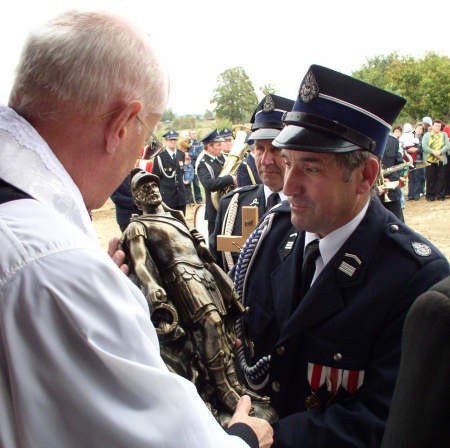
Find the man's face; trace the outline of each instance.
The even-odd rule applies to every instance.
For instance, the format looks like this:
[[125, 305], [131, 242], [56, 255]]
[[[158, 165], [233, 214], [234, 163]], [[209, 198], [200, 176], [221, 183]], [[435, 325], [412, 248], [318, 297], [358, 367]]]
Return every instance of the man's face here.
[[177, 139], [166, 139], [166, 147], [172, 150], [173, 152], [176, 148], [177, 144]]
[[190, 135], [189, 133], [191, 139], [194, 140], [198, 139], [197, 138], [197, 131], [190, 131]]
[[227, 138], [222, 144], [222, 152], [226, 154], [228, 154], [231, 150], [233, 143], [234, 140], [231, 138]]
[[215, 157], [219, 156], [221, 152], [222, 148], [222, 142], [215, 142], [208, 144], [208, 150], [207, 152], [211, 155]]
[[263, 183], [275, 192], [281, 191], [283, 187], [283, 182], [285, 167], [285, 162], [281, 154], [281, 150], [272, 146], [272, 140], [255, 140], [255, 162], [258, 173]]
[[323, 237], [350, 221], [359, 211], [366, 200], [370, 189], [369, 182], [364, 183], [363, 172], [363, 167], [356, 168], [349, 176], [342, 167], [338, 165], [334, 154], [298, 151], [282, 149], [282, 154], [286, 167], [283, 190], [288, 198], [291, 208], [291, 218], [293, 225], [299, 229], [315, 233]]

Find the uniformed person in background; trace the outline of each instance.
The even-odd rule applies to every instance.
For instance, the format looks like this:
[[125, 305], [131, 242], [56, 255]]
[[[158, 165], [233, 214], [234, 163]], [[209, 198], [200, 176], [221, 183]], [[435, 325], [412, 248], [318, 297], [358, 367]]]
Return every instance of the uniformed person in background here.
[[176, 131], [170, 130], [163, 135], [165, 142], [165, 150], [155, 157], [152, 172], [160, 178], [160, 188], [162, 199], [167, 206], [173, 209], [182, 211], [185, 215], [187, 199], [186, 201], [185, 187], [183, 180], [185, 157], [184, 152], [177, 149], [177, 143], [179, 135]]
[[249, 383], [261, 393], [268, 394], [281, 419], [274, 425], [276, 447], [380, 447], [398, 370], [403, 322], [410, 305], [422, 292], [449, 274], [448, 262], [438, 249], [387, 211], [372, 193], [390, 127], [406, 102], [402, 98], [327, 68], [313, 65], [302, 82], [296, 104], [284, 120], [285, 126], [272, 144], [281, 150], [286, 166], [284, 189], [291, 208], [291, 219], [298, 233], [287, 233], [282, 239], [277, 232], [276, 207], [272, 209], [246, 242], [236, 266], [235, 289], [249, 311], [245, 317], [246, 343], [248, 357], [241, 364]]
[[234, 141], [234, 136], [232, 130], [226, 127], [219, 132], [220, 135], [223, 139], [224, 140], [222, 144], [222, 154], [225, 158], [228, 155], [232, 148]]
[[[384, 179], [384, 183], [381, 183], [378, 188], [379, 197], [384, 206], [402, 221], [404, 222], [404, 217], [401, 202], [401, 196], [402, 194], [399, 182], [404, 170], [398, 170], [385, 175], [379, 179]], [[403, 163], [405, 162], [403, 159], [399, 144], [399, 140], [392, 135], [389, 135], [387, 139], [384, 153], [381, 160], [381, 169], [384, 170]]]
[[249, 185], [261, 184], [262, 182], [260, 178], [256, 167], [255, 156], [255, 147], [254, 140], [248, 138], [252, 132], [248, 132], [246, 139], [246, 143], [248, 146], [248, 154], [239, 166], [236, 174], [237, 176], [237, 183], [238, 187]]
[[261, 218], [267, 209], [286, 199], [282, 191], [284, 171], [284, 161], [281, 156], [281, 150], [272, 146], [272, 141], [280, 132], [283, 126], [282, 120], [284, 112], [291, 111], [294, 101], [274, 95], [267, 95], [259, 103], [250, 121], [252, 133], [248, 138], [254, 140], [255, 150], [255, 164], [258, 174], [262, 180], [262, 184], [251, 185], [236, 189], [220, 198], [214, 231], [210, 239], [210, 249], [216, 257], [217, 263], [226, 271], [231, 270], [236, 262], [240, 252], [217, 252], [217, 235], [242, 235], [242, 206], [258, 206], [258, 216]]
[[223, 139], [220, 135], [217, 128], [205, 136], [202, 140], [204, 147], [204, 153], [196, 168], [198, 177], [204, 188], [205, 194], [205, 218], [208, 222], [208, 235], [211, 235], [214, 230], [215, 222], [217, 211], [212, 203], [211, 192], [219, 190], [230, 185], [236, 185], [236, 177], [229, 174], [223, 176], [219, 176], [224, 163], [224, 158], [221, 154]]

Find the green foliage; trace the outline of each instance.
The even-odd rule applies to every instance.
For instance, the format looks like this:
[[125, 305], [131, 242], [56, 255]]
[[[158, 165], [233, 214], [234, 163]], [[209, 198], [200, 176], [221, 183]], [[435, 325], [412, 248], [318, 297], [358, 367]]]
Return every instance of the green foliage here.
[[204, 114], [204, 116], [203, 116], [205, 120], [211, 120], [215, 119], [215, 116], [213, 112], [207, 109]]
[[435, 53], [429, 52], [421, 59], [415, 59], [409, 56], [400, 56], [396, 53], [392, 53], [386, 56], [377, 56], [371, 59], [359, 70], [351, 74], [355, 77], [402, 96], [408, 100], [399, 118], [400, 122], [408, 121], [413, 123], [420, 120], [425, 115], [430, 116], [434, 119], [440, 118], [447, 123], [450, 119], [450, 58], [446, 56], [440, 56]]
[[183, 116], [175, 118], [173, 124], [174, 128], [179, 129], [195, 129], [196, 127], [196, 119], [194, 116], [190, 115], [185, 115], [187, 116]]
[[260, 90], [264, 96], [271, 94], [276, 94], [276, 90], [275, 86], [270, 83], [268, 83], [261, 87]]
[[232, 128], [233, 123], [228, 119], [220, 118], [222, 119], [216, 120], [217, 128], [219, 131], [225, 128], [233, 129]]
[[172, 110], [168, 109], [164, 111], [161, 117], [161, 121], [164, 122], [171, 122], [175, 119], [175, 115]]
[[213, 99], [210, 101], [216, 105], [214, 111], [219, 119], [227, 119], [233, 123], [248, 121], [258, 103], [254, 88], [248, 76], [242, 67], [235, 67], [224, 71], [218, 76], [218, 85], [214, 91]]

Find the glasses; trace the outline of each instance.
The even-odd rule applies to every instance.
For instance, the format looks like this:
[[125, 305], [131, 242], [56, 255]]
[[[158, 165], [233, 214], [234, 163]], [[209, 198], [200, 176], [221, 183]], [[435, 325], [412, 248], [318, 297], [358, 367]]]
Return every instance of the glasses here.
[[[144, 121], [144, 120], [139, 117], [139, 115], [134, 116], [140, 124], [148, 131], [148, 135], [145, 141], [150, 143], [157, 142], [161, 145], [161, 144], [152, 130]], [[120, 110], [120, 108], [107, 112], [97, 116], [97, 119], [102, 120], [107, 118], [111, 116]]]
[[152, 129], [138, 116], [140, 115], [136, 115], [135, 117], [140, 124], [148, 131], [148, 137], [146, 140], [146, 141], [153, 137], [155, 137], [156, 138], [153, 133]]

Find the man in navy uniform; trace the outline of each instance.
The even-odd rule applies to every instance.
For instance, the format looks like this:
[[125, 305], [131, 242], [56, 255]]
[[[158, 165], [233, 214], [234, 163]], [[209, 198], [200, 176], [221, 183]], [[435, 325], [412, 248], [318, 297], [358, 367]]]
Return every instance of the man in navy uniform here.
[[249, 151], [247, 155], [239, 166], [236, 174], [237, 176], [237, 183], [238, 187], [249, 185], [253, 185], [262, 183], [260, 178], [256, 167], [255, 156], [255, 149], [254, 140], [248, 138], [253, 133], [249, 132], [246, 138], [246, 142], [248, 146]]
[[294, 102], [288, 99], [273, 95], [267, 95], [261, 100], [251, 118], [252, 132], [248, 138], [255, 141], [255, 165], [262, 180], [262, 184], [251, 185], [235, 189], [221, 198], [218, 209], [214, 231], [210, 239], [210, 248], [212, 252], [216, 256], [217, 262], [225, 271], [231, 270], [237, 261], [239, 252], [216, 252], [217, 242], [217, 235], [240, 235], [242, 231], [242, 206], [258, 206], [259, 217], [261, 218], [268, 208], [286, 199], [282, 191], [284, 171], [284, 161], [281, 156], [281, 150], [272, 146], [272, 141], [280, 132], [283, 126], [282, 120], [284, 113], [291, 110]]
[[[197, 131], [194, 129], [189, 132], [189, 143], [190, 145], [188, 150], [191, 158], [191, 162], [193, 167], [195, 167], [197, 163], [197, 159], [203, 151], [203, 145], [198, 141], [197, 136]], [[197, 174], [194, 173], [194, 177], [192, 181], [194, 197], [196, 203], [200, 204], [203, 202], [202, 195]]]
[[229, 174], [223, 176], [219, 176], [224, 164], [224, 158], [221, 154], [222, 144], [224, 140], [220, 135], [217, 129], [214, 129], [201, 140], [204, 145], [204, 153], [200, 161], [197, 166], [197, 175], [204, 188], [205, 194], [205, 218], [208, 222], [208, 234], [211, 235], [214, 229], [217, 211], [212, 202], [211, 193], [219, 190], [230, 185], [236, 185], [236, 177]]
[[177, 142], [179, 135], [175, 130], [170, 130], [163, 135], [166, 143], [165, 150], [155, 157], [152, 172], [160, 178], [160, 190], [163, 201], [169, 208], [182, 211], [185, 215], [186, 207], [186, 202], [185, 187], [183, 181], [185, 155], [184, 152], [177, 149]]
[[232, 130], [226, 127], [219, 132], [219, 133], [221, 137], [222, 137], [224, 141], [222, 144], [222, 153], [225, 157], [228, 155], [232, 148], [234, 142], [234, 138]]
[[[404, 222], [404, 217], [401, 204], [401, 187], [398, 185], [403, 172], [403, 170], [397, 170], [383, 176], [384, 180], [384, 184], [379, 186], [378, 191], [380, 199], [384, 206], [402, 221]], [[392, 135], [389, 135], [387, 139], [384, 153], [381, 162], [381, 169], [387, 169], [405, 162], [400, 151], [399, 140]]]
[[244, 320], [246, 356], [241, 365], [250, 385], [261, 393], [269, 395], [280, 418], [275, 425], [275, 447], [380, 447], [399, 365], [402, 327], [408, 309], [418, 295], [449, 274], [448, 262], [438, 249], [386, 210], [372, 192], [390, 127], [404, 105], [405, 99], [324, 67], [312, 65], [302, 82], [296, 103], [284, 120], [285, 126], [272, 144], [281, 149], [286, 166], [284, 189], [291, 208], [291, 219], [297, 231], [280, 236], [277, 227], [277, 208], [272, 209], [246, 242], [236, 267], [235, 289], [249, 310]]

